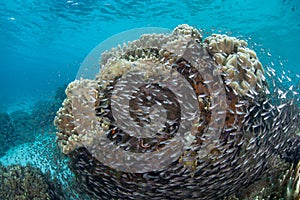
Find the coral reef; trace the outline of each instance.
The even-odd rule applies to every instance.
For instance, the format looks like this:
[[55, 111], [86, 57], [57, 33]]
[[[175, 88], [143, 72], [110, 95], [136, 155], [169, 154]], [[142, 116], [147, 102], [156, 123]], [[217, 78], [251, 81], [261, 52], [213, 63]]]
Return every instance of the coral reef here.
[[17, 110], [11, 113], [0, 113], [0, 143], [2, 144], [0, 148], [0, 156], [4, 154], [10, 147], [18, 145], [27, 142], [32, 142], [35, 138], [37, 136], [37, 132], [42, 132], [46, 129], [54, 131], [53, 120], [56, 114], [56, 111], [60, 108], [62, 103], [66, 96], [65, 91], [66, 84], [56, 89], [54, 99], [47, 101], [45, 100], [36, 102], [33, 107], [31, 112], [27, 112], [23, 110]]
[[285, 199], [292, 199], [299, 200], [300, 198], [300, 159], [298, 159], [298, 163], [295, 163], [297, 164], [291, 166], [286, 172], [282, 178], [279, 183], [280, 183], [279, 192], [282, 187], [284, 191], [284, 195]]
[[13, 140], [12, 133], [14, 132], [14, 128], [12, 124], [11, 119], [9, 115], [5, 113], [0, 113], [0, 139], [1, 143], [0, 152], [0, 156], [4, 154], [10, 147], [10, 144]]
[[56, 89], [54, 97], [55, 100], [61, 102], [67, 97], [65, 93], [65, 89], [67, 88], [67, 84], [65, 84], [61, 86]]
[[300, 197], [299, 189], [300, 183], [300, 160], [297, 165], [290, 165], [290, 163], [285, 162], [281, 159], [277, 157], [273, 161], [267, 168], [267, 172], [264, 177], [252, 184], [246, 188], [241, 190], [234, 195], [224, 198], [224, 200], [242, 200], [263, 199], [270, 200], [275, 199], [294, 200], [298, 200]]
[[31, 112], [31, 116], [32, 126], [36, 128], [33, 129], [37, 130], [42, 129], [49, 128], [51, 129], [53, 125], [53, 120], [56, 114], [56, 111], [60, 108], [62, 103], [66, 97], [65, 93], [66, 85], [65, 83], [64, 85], [57, 88], [54, 95], [53, 99], [49, 100], [43, 100], [37, 101], [33, 107]]
[[27, 112], [20, 110], [16, 111], [15, 111], [11, 113], [10, 114], [10, 118], [11, 116], [13, 126], [15, 130], [15, 132], [21, 133], [28, 132], [32, 132], [35, 127], [33, 125], [33, 119], [32, 119], [30, 114]]
[[56, 111], [58, 110], [61, 105], [61, 102], [49, 101], [42, 100], [37, 102], [36, 102], [31, 113], [31, 116], [34, 123], [34, 125], [36, 128], [36, 129], [40, 128], [44, 128], [52, 125], [53, 124], [53, 120], [55, 116]]
[[[219, 199], [249, 188], [251, 184], [268, 173], [268, 169], [276, 158], [284, 152], [288, 139], [297, 129], [299, 114], [288, 107], [294, 107], [293, 103], [277, 104], [272, 100], [263, 68], [254, 51], [248, 49], [245, 41], [223, 35], [214, 34], [202, 41], [202, 36], [196, 29], [187, 25], [180, 25], [170, 34], [146, 34], [122, 47], [121, 46], [105, 52], [101, 56], [101, 70], [93, 80], [80, 79], [70, 83], [66, 91], [67, 96], [58, 112], [54, 122], [58, 129], [57, 141], [62, 152], [71, 158], [70, 166], [82, 187], [95, 198], [102, 199], [149, 199]], [[148, 155], [143, 159], [137, 158], [141, 167], [135, 164], [134, 156], [121, 156], [125, 155]], [[155, 168], [155, 164], [163, 163], [169, 161], [167, 167]], [[300, 146], [293, 142], [290, 153], [295, 153], [294, 149]], [[160, 118], [153, 124], [155, 117], [165, 115], [163, 124]], [[176, 146], [180, 140], [186, 141], [185, 147]], [[147, 167], [149, 163], [153, 164], [151, 169]], [[285, 107], [289, 114], [282, 112]], [[160, 108], [151, 110], [155, 105]], [[153, 137], [144, 136], [145, 132]], [[141, 131], [140, 127], [149, 127]], [[188, 95], [195, 94], [195, 98]], [[158, 124], [162, 126], [156, 130]], [[187, 122], [192, 122], [191, 127]], [[125, 167], [119, 164], [125, 163]], [[176, 134], [181, 135], [181, 139]]]
[[14, 128], [14, 132], [13, 134], [15, 137], [14, 144], [11, 145], [17, 145], [22, 143], [27, 142], [33, 141], [35, 137], [36, 129], [35, 123], [31, 115], [31, 114], [28, 113], [24, 111], [19, 110], [11, 113], [10, 112], [10, 116], [12, 120], [12, 124]]
[[226, 35], [214, 34], [206, 38], [204, 42], [207, 46], [207, 51], [211, 54], [218, 65], [217, 70], [224, 74], [225, 83], [231, 87], [236, 94], [243, 96], [247, 95], [251, 96], [262, 90], [266, 88], [266, 80], [264, 76], [264, 71], [262, 65], [258, 59], [256, 53], [252, 50], [247, 47], [247, 42], [243, 40], [240, 40], [234, 37], [230, 37]]
[[0, 198], [4, 200], [8, 200], [12, 199], [17, 200], [26, 200], [30, 199], [35, 200], [51, 200], [51, 199], [55, 200], [64, 199], [60, 190], [59, 186], [55, 185], [55, 182], [53, 182], [49, 179], [49, 175], [44, 175], [40, 170], [29, 165], [25, 166], [14, 165], [6, 167], [0, 165]]

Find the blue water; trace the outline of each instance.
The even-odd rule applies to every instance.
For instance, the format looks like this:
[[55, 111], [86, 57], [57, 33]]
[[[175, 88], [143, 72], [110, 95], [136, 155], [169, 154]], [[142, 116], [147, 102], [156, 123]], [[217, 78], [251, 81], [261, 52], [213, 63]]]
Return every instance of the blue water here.
[[[63, 180], [68, 181], [71, 176], [65, 163], [56, 157], [55, 134], [49, 134], [45, 137], [42, 133], [54, 132], [53, 119], [64, 98], [64, 89], [66, 85], [75, 79], [83, 61], [98, 44], [113, 36], [122, 32], [138, 28], [154, 27], [171, 30], [180, 24], [188, 24], [200, 29], [205, 37], [213, 33], [223, 33], [247, 40], [250, 47], [256, 51], [263, 65], [290, 72], [299, 85], [300, 64], [299, 60], [300, 46], [300, 0], [166, 0], [147, 0], [141, 1], [109, 0], [49, 0], [45, 1], [35, 0], [1, 0], [0, 5], [0, 115], [0, 144], [6, 144], [0, 146], [0, 163], [2, 156], [7, 164], [32, 162], [37, 166], [42, 166], [47, 169], [63, 174]], [[34, 141], [36, 136], [38, 142], [33, 145], [26, 146], [20, 155], [18, 145]], [[3, 125], [10, 116], [12, 123]], [[10, 138], [10, 133], [14, 133], [14, 139]], [[2, 133], [8, 134], [1, 138]], [[13, 147], [18, 149], [10, 151]], [[5, 156], [6, 152], [11, 153]]]
[[0, 4], [0, 58], [1, 62], [0, 75], [0, 105], [12, 104], [21, 99], [30, 99], [49, 98], [56, 88], [75, 79], [77, 71], [81, 63], [87, 55], [98, 43], [115, 34], [129, 29], [152, 26], [172, 29], [179, 24], [186, 23], [205, 30], [215, 32], [219, 31], [232, 33], [233, 36], [251, 37], [253, 42], [259, 44], [270, 51], [274, 57], [280, 56], [282, 60], [288, 60], [284, 67], [300, 72], [299, 57], [300, 47], [300, 2], [296, 0], [247, 0], [243, 1], [235, 0], [223, 0], [209, 1], [205, 0], [191, 1], [169, 0], [157, 1], [153, 0], [143, 1], [97, 1], [93, 0], [81, 1], [71, 1], [51, 0], [47, 1], [27, 0], [3, 0]]

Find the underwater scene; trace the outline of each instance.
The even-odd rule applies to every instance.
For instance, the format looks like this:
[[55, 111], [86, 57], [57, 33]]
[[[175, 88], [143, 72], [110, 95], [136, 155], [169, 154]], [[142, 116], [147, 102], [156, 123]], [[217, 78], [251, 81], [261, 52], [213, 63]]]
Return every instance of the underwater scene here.
[[299, 62], [300, 44], [300, 0], [294, 0], [176, 0], [146, 0], [142, 1], [108, 0], [99, 1], [93, 0], [1, 0], [0, 5], [0, 81], [0, 200], [133, 200], [137, 199], [168, 200], [177, 199], [202, 200], [300, 200], [300, 66]]

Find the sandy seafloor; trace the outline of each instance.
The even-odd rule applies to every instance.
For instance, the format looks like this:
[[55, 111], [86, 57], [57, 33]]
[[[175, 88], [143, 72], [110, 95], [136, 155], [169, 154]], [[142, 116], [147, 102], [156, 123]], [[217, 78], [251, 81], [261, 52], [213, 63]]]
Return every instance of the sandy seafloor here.
[[56, 156], [59, 155], [54, 155], [56, 146], [55, 141], [55, 134], [50, 132], [44, 132], [37, 135], [33, 142], [24, 143], [16, 146], [11, 147], [6, 153], [5, 155], [0, 158], [0, 162], [5, 166], [17, 164], [18, 165], [25, 166], [29, 164], [40, 169], [44, 173], [49, 173], [50, 171], [52, 177], [59, 178], [62, 183], [72, 176], [72, 173], [68, 167], [67, 163], [64, 162], [67, 161]]
[[[66, 180], [70, 180], [70, 176], [72, 176], [72, 173], [68, 167], [67, 160], [59, 156], [63, 156], [62, 154], [58, 154], [59, 151], [55, 141], [56, 141], [56, 137], [55, 130], [52, 126], [47, 128], [37, 130], [34, 134], [34, 138], [30, 138], [28, 142], [13, 146], [8, 150], [5, 153], [0, 159], [0, 163], [5, 166], [16, 165], [26, 166], [28, 164], [38, 168], [44, 173], [50, 173], [52, 178], [53, 177], [59, 178], [62, 183], [66, 183]], [[10, 114], [16, 111], [22, 111], [26, 112], [30, 114], [34, 105], [39, 101], [43, 100], [48, 101], [52, 99], [45, 96], [44, 97], [20, 98], [16, 103], [12, 104], [2, 105], [1, 111], [5, 111], [6, 113]]]
[[55, 164], [55, 160], [51, 156], [53, 152], [51, 151], [54, 147], [55, 143], [54, 141], [54, 137], [48, 133], [44, 133], [36, 137], [35, 141], [21, 144], [17, 146], [14, 146], [7, 151], [5, 155], [0, 158], [1, 163], [6, 166], [15, 164], [19, 164], [23, 166], [28, 165], [26, 164], [31, 164], [39, 168], [44, 172], [50, 170], [51, 173], [56, 173], [59, 166], [53, 165], [56, 164], [61, 164], [57, 162]]

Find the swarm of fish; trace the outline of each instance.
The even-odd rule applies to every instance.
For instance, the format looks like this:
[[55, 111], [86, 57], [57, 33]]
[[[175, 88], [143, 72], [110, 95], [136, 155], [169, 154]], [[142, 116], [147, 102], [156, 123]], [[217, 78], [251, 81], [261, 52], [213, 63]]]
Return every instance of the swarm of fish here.
[[[81, 79], [70, 83], [66, 91], [67, 97], [54, 120], [58, 129], [57, 142], [63, 153], [71, 158], [70, 167], [75, 173], [83, 189], [95, 199], [218, 199], [246, 190], [256, 181], [273, 173], [272, 166], [278, 157], [296, 167], [300, 157], [299, 129], [300, 121], [298, 88], [291, 84], [292, 77], [286, 73], [278, 74], [271, 66], [263, 67], [254, 51], [247, 47], [247, 42], [225, 35], [213, 34], [202, 41], [202, 36], [198, 30], [188, 25], [180, 25], [170, 34], [143, 34], [139, 39], [105, 52], [101, 56], [101, 70], [94, 80]], [[294, 183], [292, 187], [293, 197], [297, 198], [299, 191], [299, 175], [295, 174]], [[299, 167], [292, 170], [299, 171]]]

